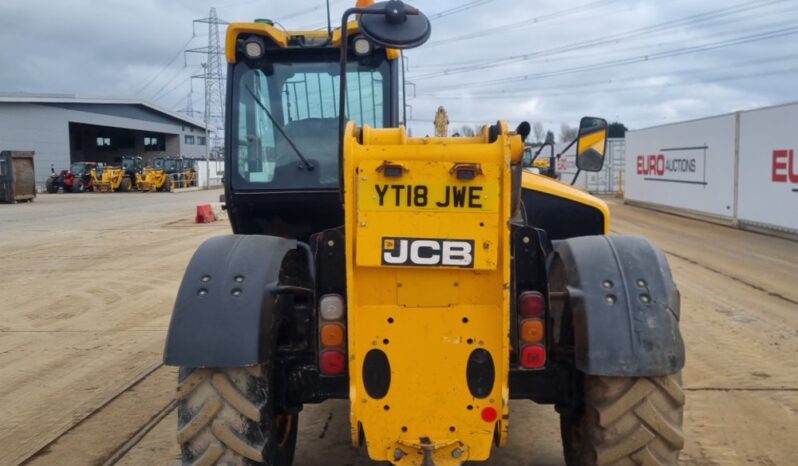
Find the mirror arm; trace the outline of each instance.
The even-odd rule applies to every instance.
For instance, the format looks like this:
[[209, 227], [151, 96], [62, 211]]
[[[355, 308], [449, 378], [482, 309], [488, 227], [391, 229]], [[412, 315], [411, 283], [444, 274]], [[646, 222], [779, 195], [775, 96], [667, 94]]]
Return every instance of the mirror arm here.
[[577, 171], [572, 180], [570, 184], [571, 185], [573, 186], [575, 183], [581, 172], [581, 169], [577, 167]]
[[348, 23], [349, 17], [355, 14], [367, 14], [380, 13], [370, 8], [350, 8], [345, 11], [342, 16], [341, 30], [340, 57], [339, 121], [339, 140], [338, 163], [340, 200], [343, 204], [344, 198], [344, 155], [343, 157], [346, 123], [346, 100], [347, 80], [346, 76], [347, 72], [348, 44]]
[[563, 154], [569, 150], [572, 146], [578, 142], [579, 138], [578, 137], [572, 141], [568, 146], [563, 149], [560, 153]]

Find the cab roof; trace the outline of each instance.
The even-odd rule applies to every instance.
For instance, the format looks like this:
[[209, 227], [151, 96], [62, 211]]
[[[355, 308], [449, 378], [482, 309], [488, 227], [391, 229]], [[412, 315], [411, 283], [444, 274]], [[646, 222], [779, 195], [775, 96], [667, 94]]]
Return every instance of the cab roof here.
[[[228, 24], [226, 40], [226, 58], [229, 63], [237, 63], [238, 36], [250, 34], [258, 35], [267, 41], [272, 46], [284, 49], [308, 47], [327, 47], [336, 48], [340, 46], [341, 38], [341, 28], [332, 29], [332, 38], [326, 29], [314, 30], [286, 30], [275, 27], [272, 23], [264, 20], [252, 22], [236, 22]], [[359, 22], [350, 20], [347, 27], [349, 38], [359, 32]], [[392, 60], [399, 58], [400, 54], [397, 49], [387, 49], [387, 57]]]

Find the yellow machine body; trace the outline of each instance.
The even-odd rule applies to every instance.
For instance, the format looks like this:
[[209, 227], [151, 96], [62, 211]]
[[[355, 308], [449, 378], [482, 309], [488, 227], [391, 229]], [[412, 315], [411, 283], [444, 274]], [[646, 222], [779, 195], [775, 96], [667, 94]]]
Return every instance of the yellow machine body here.
[[125, 170], [121, 167], [107, 166], [102, 168], [101, 175], [98, 179], [95, 171], [93, 172], [94, 180], [93, 184], [95, 191], [104, 192], [110, 192], [119, 191], [122, 185], [122, 183], [125, 177]]
[[582, 190], [575, 188], [560, 181], [538, 174], [524, 171], [522, 177], [522, 181], [521, 185], [523, 190], [531, 190], [547, 194], [575, 203], [591, 207], [598, 210], [602, 215], [604, 228], [603, 234], [610, 234], [610, 209], [606, 202]]
[[189, 168], [183, 169], [182, 175], [179, 179], [177, 184], [178, 184], [177, 188], [186, 188], [196, 186], [197, 182], [197, 174], [195, 170]]
[[[351, 122], [345, 134], [344, 158], [350, 390], [352, 437], [357, 445], [363, 432], [370, 457], [400, 465], [422, 465], [428, 455], [436, 466], [459, 465], [468, 460], [487, 460], [494, 442], [503, 445], [507, 438], [508, 408], [510, 269], [511, 164], [519, 163], [524, 149], [520, 137], [508, 133], [506, 124], [497, 139], [490, 144], [487, 130], [475, 138], [410, 138], [403, 129], [359, 129]], [[487, 396], [477, 398], [470, 392], [466, 374], [470, 355], [479, 348], [488, 351], [495, 367], [495, 379]], [[390, 385], [386, 395], [378, 399], [369, 395], [364, 378], [364, 359], [371, 350], [383, 351], [390, 365]], [[473, 180], [457, 177], [461, 169], [475, 173]], [[482, 419], [486, 412], [495, 416]]]
[[141, 191], [153, 191], [164, 190], [165, 185], [172, 182], [169, 176], [164, 169], [160, 168], [146, 167], [141, 174], [137, 175], [137, 185]]

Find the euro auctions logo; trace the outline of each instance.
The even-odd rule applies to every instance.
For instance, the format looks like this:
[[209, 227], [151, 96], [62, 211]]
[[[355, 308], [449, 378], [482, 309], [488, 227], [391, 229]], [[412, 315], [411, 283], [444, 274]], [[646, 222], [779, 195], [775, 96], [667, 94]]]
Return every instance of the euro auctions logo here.
[[772, 182], [798, 184], [798, 162], [795, 158], [794, 149], [781, 149], [779, 150], [774, 150], [772, 157]]
[[697, 168], [697, 163], [695, 158], [667, 159], [664, 154], [643, 156], [639, 155], [637, 158], [637, 175], [649, 175], [662, 177], [669, 173], [695, 173]]
[[636, 173], [647, 181], [652, 181], [706, 185], [707, 146], [664, 148], [659, 150], [657, 154], [645, 155], [638, 155], [636, 161]]

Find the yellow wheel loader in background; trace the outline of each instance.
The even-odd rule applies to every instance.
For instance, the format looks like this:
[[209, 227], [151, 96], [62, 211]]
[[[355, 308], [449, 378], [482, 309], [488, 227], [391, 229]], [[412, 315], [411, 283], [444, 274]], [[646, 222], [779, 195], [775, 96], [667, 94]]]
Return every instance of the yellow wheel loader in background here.
[[145, 167], [139, 177], [138, 184], [139, 190], [144, 191], [162, 191], [167, 192], [172, 190], [173, 184], [172, 178], [165, 168], [167, 157], [156, 157], [152, 161], [150, 166]]
[[[680, 377], [685, 355], [679, 328], [679, 296], [663, 253], [644, 238], [608, 235], [610, 218], [606, 203], [548, 177], [523, 172], [522, 154], [530, 127], [525, 122], [512, 132], [503, 121], [488, 126], [471, 138], [409, 137], [400, 119], [400, 49], [420, 46], [432, 32], [426, 16], [397, 0], [346, 10], [340, 29], [328, 31], [286, 31], [267, 20], [229, 24], [227, 35], [228, 87], [225, 138], [225, 200], [234, 234], [209, 239], [194, 254], [179, 289], [165, 347], [165, 363], [179, 367], [177, 436], [184, 465], [290, 465], [293, 461], [302, 406], [330, 399], [349, 399], [352, 444], [365, 447], [372, 459], [402, 466], [458, 466], [467, 461], [489, 461], [493, 447], [505, 447], [513, 421], [509, 400], [517, 398], [554, 406], [560, 416], [565, 459], [568, 465], [676, 464], [683, 442], [681, 427], [684, 399]], [[600, 118], [583, 118], [576, 143], [578, 168], [588, 172], [602, 169], [608, 125]]]

